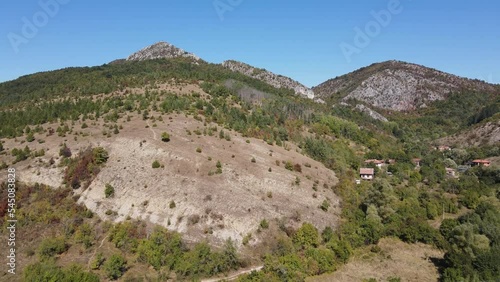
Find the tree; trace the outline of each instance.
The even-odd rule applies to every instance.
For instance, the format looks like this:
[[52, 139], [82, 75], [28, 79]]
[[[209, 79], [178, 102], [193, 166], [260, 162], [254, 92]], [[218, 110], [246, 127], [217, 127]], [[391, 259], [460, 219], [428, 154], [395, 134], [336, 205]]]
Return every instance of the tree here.
[[231, 238], [228, 238], [225, 242], [222, 255], [223, 255], [224, 266], [226, 269], [226, 271], [233, 269], [233, 270], [238, 269], [239, 265], [240, 267], [240, 262], [237, 254], [237, 250], [235, 245]]
[[312, 224], [308, 223], [303, 223], [303, 225], [299, 228], [295, 234], [294, 233], [293, 240], [294, 244], [303, 249], [306, 249], [312, 247], [317, 247], [319, 244], [319, 235], [317, 230]]
[[439, 229], [440, 233], [442, 234], [444, 238], [448, 240], [451, 234], [452, 234], [452, 230], [457, 226], [459, 225], [459, 224], [458, 220], [454, 219], [444, 219], [441, 224], [440, 228]]
[[115, 280], [119, 278], [125, 273], [126, 269], [126, 265], [127, 263], [125, 259], [121, 255], [115, 254], [114, 253], [104, 264], [104, 270], [108, 278]]

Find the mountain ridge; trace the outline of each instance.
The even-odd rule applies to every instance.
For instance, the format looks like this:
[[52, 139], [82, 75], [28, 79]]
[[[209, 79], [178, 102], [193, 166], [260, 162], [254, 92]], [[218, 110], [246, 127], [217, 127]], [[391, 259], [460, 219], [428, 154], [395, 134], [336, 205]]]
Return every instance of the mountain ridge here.
[[286, 88], [291, 89], [297, 94], [314, 100], [315, 96], [314, 91], [308, 87], [293, 79], [285, 76], [273, 73], [265, 69], [257, 68], [245, 63], [239, 61], [233, 60], [225, 60], [221, 65], [233, 71], [239, 72], [247, 76], [261, 80], [275, 87], [280, 88]]

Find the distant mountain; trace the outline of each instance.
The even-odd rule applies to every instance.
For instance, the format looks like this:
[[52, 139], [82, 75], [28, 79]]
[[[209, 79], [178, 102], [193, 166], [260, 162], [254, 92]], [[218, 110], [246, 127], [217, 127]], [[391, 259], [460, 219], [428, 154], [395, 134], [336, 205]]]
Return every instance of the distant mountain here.
[[233, 60], [223, 61], [222, 65], [227, 68], [233, 71], [238, 72], [250, 77], [260, 80], [277, 88], [285, 88], [292, 89], [297, 95], [301, 95], [309, 98], [314, 100], [315, 96], [313, 91], [309, 88], [299, 82], [287, 77], [273, 73], [264, 69], [257, 68], [244, 63]]
[[194, 54], [188, 52], [173, 45], [166, 42], [159, 42], [144, 48], [137, 52], [130, 55], [127, 59], [127, 61], [142, 61], [147, 60], [164, 58], [168, 59], [171, 58], [184, 57], [191, 58], [197, 61], [201, 59]]
[[355, 99], [366, 103], [372, 106], [385, 109], [399, 111], [408, 111], [427, 106], [430, 102], [447, 98], [450, 93], [471, 90], [489, 93], [498, 92], [498, 86], [481, 81], [464, 78], [419, 65], [398, 61], [388, 61], [377, 63], [342, 76], [327, 81], [313, 88], [313, 90], [317, 97], [324, 99], [334, 96], [343, 100]]

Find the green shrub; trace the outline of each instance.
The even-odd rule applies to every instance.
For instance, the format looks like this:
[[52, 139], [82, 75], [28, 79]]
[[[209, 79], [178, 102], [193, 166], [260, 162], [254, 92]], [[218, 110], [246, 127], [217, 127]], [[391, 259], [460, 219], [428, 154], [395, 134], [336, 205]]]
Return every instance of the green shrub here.
[[48, 238], [43, 240], [40, 245], [38, 249], [38, 254], [42, 260], [51, 258], [58, 254], [62, 254], [64, 252], [68, 249], [68, 245], [66, 243], [65, 239], [62, 237], [58, 237], [54, 238]]
[[90, 266], [90, 267], [92, 270], [96, 270], [100, 269], [103, 264], [105, 260], [102, 253], [100, 251], [95, 257]]
[[109, 157], [108, 153], [104, 148], [100, 147], [97, 147], [92, 150], [92, 151], [95, 164], [99, 165], [107, 162], [107, 161]]
[[323, 211], [327, 212], [330, 206], [330, 205], [329, 201], [325, 199], [320, 206], [320, 207]]
[[29, 142], [33, 142], [35, 139], [33, 132], [32, 132], [28, 133], [28, 134], [26, 138], [26, 141]]
[[169, 142], [170, 140], [170, 136], [167, 132], [163, 132], [161, 135], [161, 140], [164, 142]]
[[105, 187], [105, 196], [106, 198], [110, 198], [110, 197], [114, 196], [115, 191], [114, 187], [109, 184], [106, 184]]
[[161, 163], [160, 165], [159, 161], [155, 160], [152, 164], [152, 168], [155, 169], [159, 168], [161, 167]]
[[68, 267], [63, 268], [59, 267], [52, 261], [46, 262], [38, 262], [34, 264], [27, 266], [23, 271], [23, 281], [31, 281], [35, 282], [50, 281], [67, 281], [96, 282], [100, 281], [99, 277], [95, 274], [84, 271], [81, 266], [75, 265], [71, 265]]
[[253, 234], [249, 233], [243, 238], [242, 243], [244, 246], [248, 245], [248, 244], [252, 237], [252, 235]]
[[297, 175], [294, 182], [295, 185], [300, 186], [301, 181], [299, 177]]
[[216, 172], [214, 173], [218, 174], [222, 174], [222, 165], [220, 161], [217, 161], [216, 168]]
[[260, 227], [263, 229], [267, 229], [269, 228], [269, 224], [267, 220], [265, 219], [263, 219], [260, 223]]
[[127, 262], [126, 261], [121, 255], [115, 254], [114, 254], [105, 262], [103, 268], [105, 272], [107, 277], [113, 280], [115, 280], [123, 276], [127, 268], [126, 267]]
[[77, 243], [81, 243], [87, 249], [91, 247], [95, 238], [93, 228], [87, 223], [83, 223], [78, 229], [75, 233], [75, 240]]

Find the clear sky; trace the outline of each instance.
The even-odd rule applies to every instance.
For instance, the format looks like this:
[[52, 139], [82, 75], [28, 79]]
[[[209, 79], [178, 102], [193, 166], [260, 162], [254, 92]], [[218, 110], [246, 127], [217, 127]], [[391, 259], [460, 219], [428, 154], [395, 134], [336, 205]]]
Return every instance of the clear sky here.
[[166, 41], [195, 54], [210, 62], [218, 63], [228, 59], [235, 59], [291, 77], [309, 86], [314, 86], [326, 80], [374, 63], [394, 59], [420, 64], [462, 76], [500, 83], [500, 1], [428, 0], [361, 0], [357, 1], [339, 0], [286, 1], [282, 0], [163, 0], [159, 1], [101, 0], [2, 0], [0, 6], [0, 81], [11, 80], [25, 74], [74, 66], [88, 66], [101, 65], [118, 58], [123, 58], [144, 47], [159, 41]]

